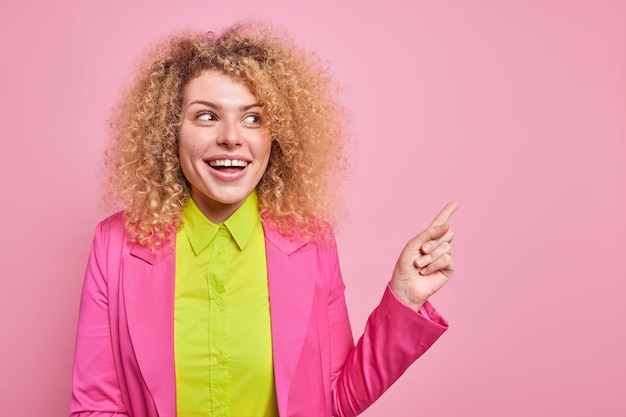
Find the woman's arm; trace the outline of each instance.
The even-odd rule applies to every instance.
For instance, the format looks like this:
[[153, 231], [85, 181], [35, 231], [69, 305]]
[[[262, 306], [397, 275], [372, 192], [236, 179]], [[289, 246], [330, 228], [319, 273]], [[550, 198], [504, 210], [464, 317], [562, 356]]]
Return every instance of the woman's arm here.
[[100, 417], [127, 416], [127, 412], [123, 402], [118, 380], [114, 359], [109, 316], [109, 290], [107, 276], [107, 253], [106, 234], [101, 223], [96, 230], [94, 240], [88, 262], [82, 292], [78, 324], [72, 388], [72, 398], [70, 412], [70, 417]]
[[443, 333], [448, 327], [446, 322], [427, 301], [417, 313], [399, 301], [388, 286], [380, 303], [369, 317], [363, 334], [354, 347], [345, 354], [345, 338], [341, 336], [349, 333], [349, 329], [340, 329], [350, 324], [343, 318], [347, 313], [343, 297], [329, 306], [331, 315], [331, 340], [344, 348], [339, 350], [333, 345], [332, 359], [333, 381], [332, 391], [333, 415], [339, 417], [356, 416], [367, 408], [395, 382], [417, 358], [421, 356]]
[[[351, 349], [351, 334], [343, 292], [343, 285], [337, 262], [332, 262], [331, 300], [329, 307], [331, 342], [332, 397], [333, 415], [339, 417], [356, 416], [368, 407], [403, 374], [408, 367], [418, 358], [441, 336], [448, 326], [446, 321], [427, 301], [428, 297], [442, 287], [450, 278], [454, 269], [451, 257], [450, 244], [453, 235], [446, 223], [459, 204], [451, 202], [435, 219], [431, 225], [409, 242], [400, 255], [390, 283], [387, 287], [380, 303], [369, 317], [363, 334], [355, 346]], [[336, 252], [330, 255], [336, 260]]]

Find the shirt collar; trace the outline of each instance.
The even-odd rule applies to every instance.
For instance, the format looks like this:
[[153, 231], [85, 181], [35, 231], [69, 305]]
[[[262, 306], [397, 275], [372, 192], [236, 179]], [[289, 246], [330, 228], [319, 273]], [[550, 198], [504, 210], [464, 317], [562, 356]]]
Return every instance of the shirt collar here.
[[260, 217], [258, 207], [258, 200], [256, 192], [253, 190], [239, 208], [224, 222], [220, 224], [214, 224], [204, 216], [191, 197], [189, 197], [185, 206], [182, 211], [183, 223], [183, 227], [195, 254], [197, 255], [205, 249], [214, 238], [221, 226], [224, 226], [233, 238], [240, 250], [244, 249], [248, 242], [256, 225], [260, 222]]
[[240, 250], [243, 250], [247, 244], [255, 228], [260, 222], [260, 216], [258, 208], [258, 198], [255, 190], [253, 190], [244, 202], [224, 223], [224, 224], [233, 237]]

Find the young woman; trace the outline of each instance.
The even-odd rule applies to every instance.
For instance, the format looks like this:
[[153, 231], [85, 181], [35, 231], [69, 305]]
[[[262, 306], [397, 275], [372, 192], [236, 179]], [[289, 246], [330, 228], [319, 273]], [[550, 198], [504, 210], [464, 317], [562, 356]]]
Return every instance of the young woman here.
[[355, 416], [369, 406], [447, 329], [447, 323], [426, 300], [452, 277], [451, 243], [453, 235], [447, 223], [458, 204], [450, 202], [427, 228], [410, 241], [401, 253], [391, 279], [356, 346], [351, 332], [332, 229], [334, 180], [342, 169], [342, 110], [334, 99], [333, 84], [317, 59], [298, 48], [290, 39], [258, 24], [247, 23], [231, 27], [221, 34], [187, 33], [171, 37], [153, 48], [113, 115], [114, 140], [107, 153], [109, 197], [123, 209], [98, 225], [86, 273], [80, 309], [70, 416], [192, 417], [197, 416]]

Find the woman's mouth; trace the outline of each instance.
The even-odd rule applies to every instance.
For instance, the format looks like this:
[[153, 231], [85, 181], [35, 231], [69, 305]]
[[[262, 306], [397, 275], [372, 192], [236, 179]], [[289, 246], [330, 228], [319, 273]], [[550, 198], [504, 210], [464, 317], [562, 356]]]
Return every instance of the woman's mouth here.
[[249, 162], [241, 159], [217, 159], [208, 161], [208, 165], [212, 168], [224, 172], [235, 172], [240, 171], [244, 169], [248, 166]]

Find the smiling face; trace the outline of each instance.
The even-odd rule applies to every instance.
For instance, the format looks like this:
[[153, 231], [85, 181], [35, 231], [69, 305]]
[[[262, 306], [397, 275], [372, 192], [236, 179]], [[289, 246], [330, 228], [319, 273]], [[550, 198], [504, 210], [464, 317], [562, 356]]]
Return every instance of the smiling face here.
[[191, 187], [191, 195], [198, 207], [208, 219], [215, 223], [223, 222], [241, 205], [258, 184], [267, 168], [271, 149], [271, 140], [263, 122], [264, 113], [255, 96], [246, 85], [216, 70], [206, 70], [187, 84], [183, 92], [182, 119], [178, 137], [179, 155], [182, 170]]

